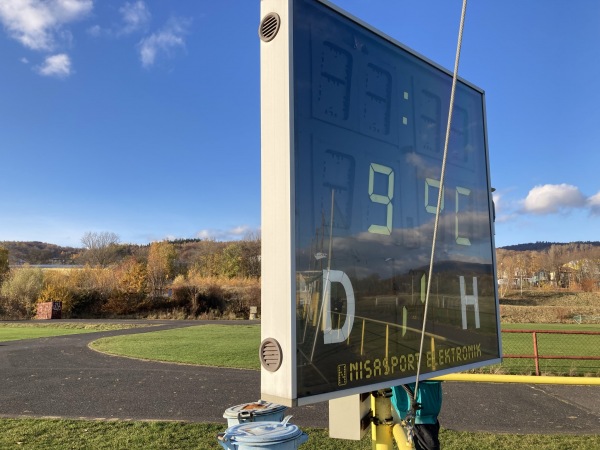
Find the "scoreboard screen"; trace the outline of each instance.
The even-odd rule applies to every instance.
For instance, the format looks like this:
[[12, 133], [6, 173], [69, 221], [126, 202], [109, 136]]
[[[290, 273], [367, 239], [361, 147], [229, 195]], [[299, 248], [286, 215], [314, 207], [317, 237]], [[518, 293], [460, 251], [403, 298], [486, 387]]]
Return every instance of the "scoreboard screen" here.
[[[484, 92], [461, 79], [456, 90], [444, 185], [440, 181], [452, 80], [451, 74], [325, 2], [313, 0], [290, 1], [289, 29], [290, 73], [289, 131], [290, 253], [290, 283], [291, 343], [291, 358], [294, 402], [307, 403], [414, 381], [419, 362], [423, 379], [499, 361], [501, 355], [493, 231], [493, 215], [486, 138]], [[429, 273], [436, 209], [441, 188], [441, 203], [433, 273]], [[431, 285], [422, 361], [419, 354], [428, 281]], [[265, 178], [277, 175], [263, 172], [263, 189], [278, 189]], [[263, 285], [272, 280], [263, 273]], [[269, 239], [263, 228], [263, 242]], [[263, 217], [276, 211], [263, 211]]]

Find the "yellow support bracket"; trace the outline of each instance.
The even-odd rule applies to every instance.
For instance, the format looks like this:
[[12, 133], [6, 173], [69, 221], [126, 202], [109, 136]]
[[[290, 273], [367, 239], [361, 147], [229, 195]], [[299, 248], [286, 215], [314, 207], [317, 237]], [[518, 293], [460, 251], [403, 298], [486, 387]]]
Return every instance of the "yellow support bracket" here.
[[429, 380], [442, 381], [471, 382], [492, 383], [509, 383], [532, 384], [572, 385], [600, 385], [600, 378], [594, 377], [570, 377], [548, 376], [535, 376], [513, 375], [479, 374], [455, 373], [432, 378]]

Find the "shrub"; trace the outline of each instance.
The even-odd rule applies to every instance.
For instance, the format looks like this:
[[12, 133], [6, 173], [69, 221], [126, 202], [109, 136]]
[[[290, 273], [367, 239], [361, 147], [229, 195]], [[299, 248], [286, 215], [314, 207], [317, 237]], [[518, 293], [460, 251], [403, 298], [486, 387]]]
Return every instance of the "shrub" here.
[[2, 286], [1, 291], [4, 314], [9, 318], [29, 318], [33, 316], [35, 312], [35, 304], [43, 288], [44, 276], [41, 269], [26, 266], [11, 270]]

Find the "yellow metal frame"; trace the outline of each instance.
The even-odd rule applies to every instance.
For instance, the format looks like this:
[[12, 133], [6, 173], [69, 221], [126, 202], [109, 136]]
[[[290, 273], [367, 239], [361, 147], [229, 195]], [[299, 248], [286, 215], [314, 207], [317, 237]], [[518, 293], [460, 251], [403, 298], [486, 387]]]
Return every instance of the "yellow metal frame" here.
[[548, 376], [505, 375], [487, 374], [478, 374], [455, 373], [432, 378], [429, 380], [442, 381], [471, 382], [494, 383], [510, 383], [533, 384], [571, 385], [600, 385], [600, 378], [596, 377], [570, 377]]
[[[453, 373], [446, 375], [433, 378], [429, 380], [442, 381], [467, 382], [494, 383], [544, 384], [551, 385], [600, 385], [600, 378], [594, 377], [572, 377], [505, 375]], [[399, 449], [404, 450], [414, 449], [413, 443], [409, 442], [406, 435], [404, 427], [398, 423], [393, 424], [383, 423], [382, 419], [387, 416], [389, 411], [391, 411], [391, 403], [390, 398], [384, 397], [380, 397], [376, 398], [372, 396], [371, 403], [374, 417], [381, 419], [372, 424], [372, 450], [393, 450], [391, 439], [392, 434]]]

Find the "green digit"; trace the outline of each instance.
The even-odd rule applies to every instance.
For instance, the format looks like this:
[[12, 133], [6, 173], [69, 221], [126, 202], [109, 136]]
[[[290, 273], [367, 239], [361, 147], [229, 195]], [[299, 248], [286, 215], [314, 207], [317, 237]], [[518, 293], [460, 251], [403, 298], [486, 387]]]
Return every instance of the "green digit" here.
[[[392, 202], [394, 187], [394, 171], [389, 167], [374, 163], [370, 163], [368, 192], [371, 201], [378, 204], [387, 205], [386, 212], [386, 225], [380, 225], [372, 224], [368, 229], [369, 232], [379, 234], [390, 235], [392, 230], [393, 208]], [[387, 195], [374, 194], [374, 185], [375, 173], [379, 173], [388, 176], [388, 188]]]
[[459, 236], [459, 195], [469, 196], [472, 190], [465, 188], [457, 186], [456, 191], [456, 196], [455, 219], [455, 239], [457, 244], [460, 245], [470, 246], [471, 244], [469, 238]]
[[[430, 178], [425, 178], [425, 208], [427, 212], [432, 214], [436, 214], [436, 205], [429, 205], [429, 188], [432, 187], [437, 188], [439, 192], [440, 185], [440, 181]], [[444, 194], [442, 191], [441, 208], [442, 212], [444, 208]], [[436, 202], [437, 204], [437, 197]]]

